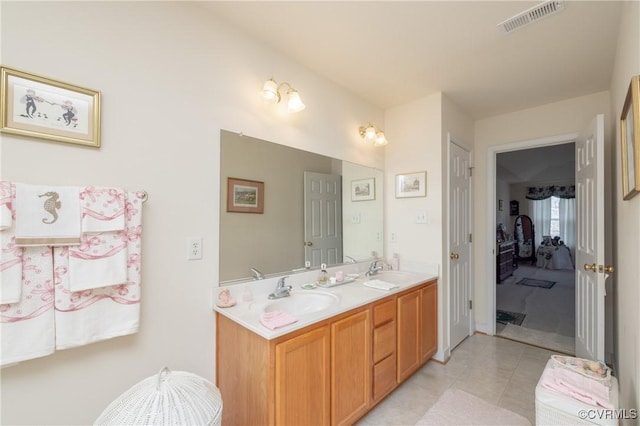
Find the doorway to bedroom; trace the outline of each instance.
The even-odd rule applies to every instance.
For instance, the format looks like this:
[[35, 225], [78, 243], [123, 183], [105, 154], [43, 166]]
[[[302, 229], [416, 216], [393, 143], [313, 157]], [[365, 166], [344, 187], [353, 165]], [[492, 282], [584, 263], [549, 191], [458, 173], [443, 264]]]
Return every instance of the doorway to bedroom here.
[[496, 269], [496, 335], [573, 355], [575, 351], [575, 146], [573, 142], [556, 145], [510, 151], [496, 154]]

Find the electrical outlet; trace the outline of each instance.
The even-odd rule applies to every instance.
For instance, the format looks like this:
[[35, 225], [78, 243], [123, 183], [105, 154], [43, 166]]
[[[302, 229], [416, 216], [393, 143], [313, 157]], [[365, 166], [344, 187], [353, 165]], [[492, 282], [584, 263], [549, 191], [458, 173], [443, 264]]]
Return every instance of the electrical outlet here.
[[188, 247], [188, 260], [198, 260], [202, 259], [202, 238], [193, 238], [189, 240]]
[[415, 218], [415, 223], [418, 224], [427, 224], [428, 220], [427, 214], [426, 211], [419, 211], [421, 212], [417, 212]]

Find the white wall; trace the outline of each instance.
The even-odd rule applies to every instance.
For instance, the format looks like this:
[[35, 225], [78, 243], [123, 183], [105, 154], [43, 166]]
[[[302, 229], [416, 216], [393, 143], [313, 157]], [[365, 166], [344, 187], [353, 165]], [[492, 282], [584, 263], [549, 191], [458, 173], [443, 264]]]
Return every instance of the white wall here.
[[[65, 351], [2, 370], [1, 424], [90, 424], [108, 403], [139, 380], [157, 373], [165, 365], [174, 370], [187, 370], [214, 381], [215, 361], [215, 321], [210, 305], [211, 291], [218, 278], [219, 168], [219, 129], [226, 129], [369, 166], [383, 168], [383, 151], [364, 145], [356, 129], [365, 122], [383, 123], [384, 113], [252, 40], [225, 27], [194, 3], [139, 2], [1, 2], [1, 64], [102, 91], [102, 148], [94, 149], [3, 135], [1, 143], [1, 178], [11, 181], [68, 185], [93, 184], [147, 190], [150, 197], [144, 208], [141, 328], [138, 334]], [[290, 81], [299, 91], [308, 109], [295, 115], [285, 115], [280, 108], [263, 104], [258, 95], [265, 78]], [[187, 240], [194, 236], [203, 236], [203, 261], [186, 261]]]
[[613, 336], [614, 360], [620, 385], [621, 395], [620, 407], [629, 409], [640, 407], [640, 314], [638, 308], [640, 304], [640, 292], [639, 288], [640, 264], [638, 260], [638, 250], [640, 246], [640, 195], [628, 201], [622, 201], [620, 150], [620, 137], [617, 125], [631, 77], [640, 74], [640, 2], [625, 2], [620, 27], [620, 31], [613, 76], [611, 85], [612, 113], [616, 121], [614, 146], [615, 154], [612, 160], [614, 165], [612, 195], [615, 215], [613, 248], [615, 269], [613, 290], [614, 294], [613, 320], [615, 331]]
[[[448, 174], [447, 150], [450, 139], [471, 150], [473, 135], [473, 124], [467, 114], [442, 93], [438, 93], [386, 111], [386, 134], [390, 142], [386, 149], [385, 172], [386, 176], [385, 199], [385, 253], [389, 256], [393, 253], [399, 253], [401, 270], [405, 264], [424, 263], [438, 263], [439, 270], [438, 291], [438, 352], [435, 357], [440, 360], [446, 359], [449, 352], [448, 308], [449, 292], [447, 272], [448, 257], [443, 254], [448, 252], [448, 196], [446, 189]], [[416, 198], [395, 198], [396, 174], [427, 171], [427, 196]], [[420, 212], [427, 212], [427, 224], [415, 224], [415, 215]]]
[[[514, 233], [513, 232], [512, 220], [509, 213], [509, 202], [513, 198], [510, 192], [510, 186], [508, 182], [501, 180], [496, 180], [496, 187], [495, 205], [496, 213], [496, 228], [499, 224], [503, 224], [508, 234]], [[502, 210], [499, 209], [500, 200], [502, 200]]]

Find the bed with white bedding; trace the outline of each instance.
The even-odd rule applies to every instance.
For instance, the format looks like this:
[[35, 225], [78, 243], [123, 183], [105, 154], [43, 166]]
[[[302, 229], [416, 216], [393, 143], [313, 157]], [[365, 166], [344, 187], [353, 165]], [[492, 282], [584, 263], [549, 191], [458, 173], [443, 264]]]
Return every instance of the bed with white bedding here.
[[536, 252], [536, 256], [537, 260], [536, 264], [538, 268], [549, 269], [574, 269], [574, 266], [570, 250], [566, 245], [560, 243], [550, 244], [543, 242], [543, 244], [539, 246]]

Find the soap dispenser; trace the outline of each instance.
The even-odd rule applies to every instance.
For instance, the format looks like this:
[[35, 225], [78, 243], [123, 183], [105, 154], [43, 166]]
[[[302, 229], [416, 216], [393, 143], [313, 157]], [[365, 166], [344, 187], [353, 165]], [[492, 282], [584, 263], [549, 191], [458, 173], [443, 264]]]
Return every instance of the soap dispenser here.
[[317, 281], [319, 285], [323, 285], [327, 284], [329, 280], [329, 276], [326, 270], [326, 264], [322, 263], [324, 264], [321, 264], [321, 271], [318, 277]]

